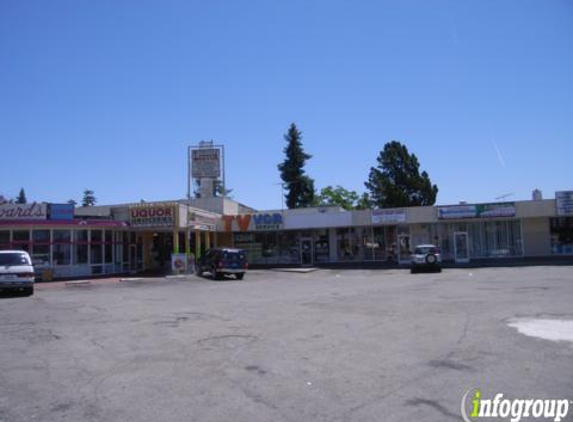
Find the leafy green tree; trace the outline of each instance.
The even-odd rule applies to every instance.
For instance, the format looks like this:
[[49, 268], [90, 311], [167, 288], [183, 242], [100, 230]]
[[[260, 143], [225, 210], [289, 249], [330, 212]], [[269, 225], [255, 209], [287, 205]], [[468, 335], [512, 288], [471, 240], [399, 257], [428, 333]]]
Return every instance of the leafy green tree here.
[[436, 201], [438, 190], [437, 185], [432, 185], [428, 173], [424, 171], [419, 171], [419, 162], [415, 154], [410, 154], [406, 146], [396, 141], [391, 141], [384, 146], [377, 159], [378, 164], [376, 168], [371, 167], [368, 181], [364, 184], [369, 191], [373, 205], [382, 208], [433, 205]]
[[372, 201], [369, 194], [365, 191], [360, 197], [357, 202], [355, 209], [361, 210], [365, 210], [373, 208], [372, 207]]
[[332, 187], [333, 186], [328, 186], [321, 189], [320, 194], [316, 197], [317, 201], [316, 202], [318, 206], [338, 206], [350, 211], [355, 208], [359, 199], [359, 194], [355, 191], [350, 191], [340, 186]]
[[233, 189], [226, 189], [223, 184], [223, 180], [218, 179], [214, 181], [213, 186], [213, 196], [220, 197], [232, 198], [233, 196], [232, 195]]
[[86, 207], [87, 206], [94, 206], [97, 202], [97, 200], [94, 194], [94, 190], [85, 189], [84, 194], [82, 202], [82, 206]]
[[293, 122], [284, 136], [287, 146], [284, 148], [285, 158], [284, 162], [279, 164], [278, 167], [283, 184], [283, 188], [287, 190], [285, 197], [288, 209], [297, 208], [302, 208], [312, 206], [315, 201], [315, 197], [314, 180], [306, 175], [304, 169], [305, 164], [312, 156], [304, 152], [302, 145], [302, 134], [297, 128]]
[[27, 202], [27, 200], [25, 192], [23, 188], [21, 188], [15, 202], [18, 204], [26, 204]]
[[74, 199], [71, 199], [67, 201], [67, 204], [73, 205], [74, 207], [78, 204], [77, 203]]
[[[227, 189], [223, 187], [223, 182], [220, 178], [212, 181], [212, 195], [210, 196], [217, 197], [225, 197], [230, 199], [234, 198], [232, 197], [233, 189]], [[194, 198], [202, 198], [201, 179], [195, 179], [194, 184]]]

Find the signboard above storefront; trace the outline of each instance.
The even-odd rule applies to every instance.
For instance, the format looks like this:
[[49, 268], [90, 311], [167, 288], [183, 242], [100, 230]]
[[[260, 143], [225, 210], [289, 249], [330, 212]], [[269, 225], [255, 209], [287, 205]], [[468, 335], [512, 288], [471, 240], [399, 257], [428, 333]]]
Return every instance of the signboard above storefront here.
[[174, 214], [175, 214], [173, 205], [168, 205], [156, 204], [154, 205], [147, 205], [130, 207], [130, 223], [132, 227], [173, 227], [175, 219]]
[[6, 204], [0, 205], [0, 221], [32, 220], [45, 220], [47, 217], [47, 205], [35, 202], [30, 204]]
[[371, 219], [372, 224], [387, 224], [406, 223], [406, 214], [404, 210], [395, 210], [379, 209], [377, 210], [372, 210], [372, 214]]
[[217, 223], [217, 219], [213, 216], [200, 213], [193, 211], [187, 211], [187, 226], [198, 229], [203, 230], [215, 230]]
[[193, 178], [217, 178], [221, 177], [221, 153], [220, 149], [214, 148], [202, 148], [198, 149], [191, 150], [191, 166], [192, 172], [191, 174]]
[[246, 214], [234, 216], [226, 215], [222, 217], [225, 232], [226, 231], [239, 231], [243, 232], [252, 231], [278, 230], [283, 228], [283, 216], [279, 213], [262, 213], [258, 214]]
[[74, 205], [68, 204], [49, 204], [48, 209], [48, 219], [53, 220], [73, 220], [74, 216]]
[[568, 216], [573, 215], [573, 191], [559, 191], [555, 193], [556, 209], [556, 214], [559, 216]]
[[438, 207], [438, 219], [454, 219], [477, 218], [487, 218], [514, 217], [516, 213], [515, 203], [492, 203], [488, 204], [461, 205]]

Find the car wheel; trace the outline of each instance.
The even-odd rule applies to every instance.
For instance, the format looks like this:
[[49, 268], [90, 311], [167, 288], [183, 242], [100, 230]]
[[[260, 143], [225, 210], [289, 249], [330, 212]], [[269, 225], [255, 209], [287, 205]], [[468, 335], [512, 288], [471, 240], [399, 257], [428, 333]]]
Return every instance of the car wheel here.
[[242, 280], [244, 277], [244, 273], [237, 273], [236, 275], [236, 279], [238, 280]]
[[211, 276], [212, 280], [218, 280], [220, 277], [215, 268], [213, 268], [215, 267], [211, 268]]
[[25, 287], [23, 291], [26, 296], [32, 296], [34, 293], [34, 287], [32, 286], [30, 287]]
[[428, 265], [432, 265], [436, 264], [437, 260], [437, 259], [436, 255], [432, 254], [428, 254], [425, 259], [425, 260]]

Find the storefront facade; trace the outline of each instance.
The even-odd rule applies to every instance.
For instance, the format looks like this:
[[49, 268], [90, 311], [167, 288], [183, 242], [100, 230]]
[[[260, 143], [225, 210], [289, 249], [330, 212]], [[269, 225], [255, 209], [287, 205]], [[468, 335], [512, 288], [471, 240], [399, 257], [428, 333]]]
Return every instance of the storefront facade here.
[[334, 207], [329, 207], [295, 210], [269, 211], [222, 217], [218, 230], [232, 234], [232, 241], [229, 245], [247, 250], [250, 263], [256, 265], [315, 265], [350, 262], [409, 263], [411, 250], [417, 245], [430, 243], [439, 246], [444, 262], [467, 263], [471, 261], [496, 260], [573, 255], [573, 217], [560, 216], [554, 200], [538, 200], [501, 203], [455, 205], [357, 211], [347, 211]]
[[317, 266], [335, 263], [409, 264], [411, 250], [417, 245], [430, 243], [439, 246], [444, 261], [461, 264], [483, 260], [500, 261], [510, 259], [545, 258], [573, 256], [573, 192], [559, 192], [555, 200], [537, 200], [499, 203], [346, 211], [337, 207], [327, 207], [287, 210], [257, 211], [226, 199], [208, 204], [211, 210], [202, 209], [189, 205], [189, 201], [175, 201], [74, 208], [66, 204], [0, 204], [0, 249], [21, 249], [29, 252], [39, 273], [49, 270], [52, 277], [71, 277], [144, 272], [168, 273], [173, 271], [173, 256], [186, 260], [199, 257], [206, 249], [215, 246], [230, 246], [245, 249], [250, 265], [277, 266]]
[[86, 207], [78, 208], [65, 204], [0, 204], [0, 250], [12, 249], [25, 250], [30, 253], [38, 276], [42, 278], [59, 278], [147, 272], [170, 273], [172, 268], [172, 255], [177, 254], [193, 257], [216, 242], [215, 225], [219, 215], [175, 202], [130, 204], [107, 207]]

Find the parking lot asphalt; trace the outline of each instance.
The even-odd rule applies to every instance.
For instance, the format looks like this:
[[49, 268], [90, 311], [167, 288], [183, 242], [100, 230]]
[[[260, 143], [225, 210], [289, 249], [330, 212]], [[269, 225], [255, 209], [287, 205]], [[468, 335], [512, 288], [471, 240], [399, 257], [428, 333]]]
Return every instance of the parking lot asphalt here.
[[[334, 421], [461, 421], [460, 403], [465, 392], [478, 387], [485, 398], [500, 393], [509, 398], [573, 398], [573, 343], [567, 333], [556, 330], [550, 340], [518, 329], [520, 321], [556, 322], [567, 332], [573, 319], [573, 267], [448, 269], [438, 274], [411, 274], [405, 270], [321, 270], [309, 273], [250, 272], [243, 281], [213, 281], [197, 277], [84, 284], [39, 285], [32, 298], [0, 298], [0, 422], [49, 421], [203, 422]], [[572, 420], [573, 408], [565, 420]]]

